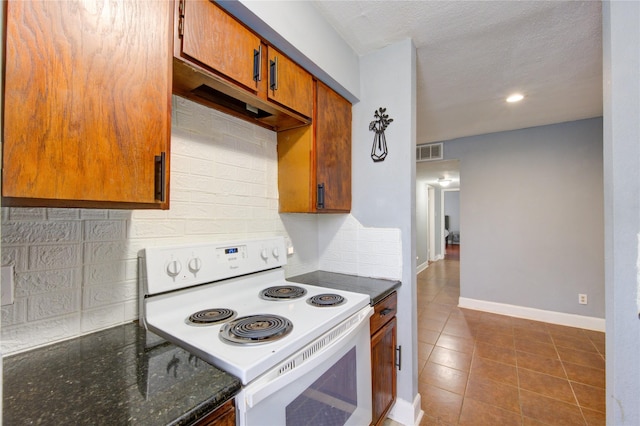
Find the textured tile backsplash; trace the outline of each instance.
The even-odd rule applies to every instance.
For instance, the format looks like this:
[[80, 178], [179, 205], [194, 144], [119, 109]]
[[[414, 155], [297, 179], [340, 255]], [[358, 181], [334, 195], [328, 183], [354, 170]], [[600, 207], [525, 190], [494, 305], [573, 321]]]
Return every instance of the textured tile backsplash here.
[[[367, 269], [356, 266], [351, 257], [342, 256], [340, 248], [355, 235], [354, 249], [362, 248], [358, 238], [369, 241], [374, 234], [389, 242], [376, 245], [365, 243], [365, 247], [389, 247], [398, 243], [399, 235], [392, 230], [365, 230], [349, 215], [332, 216], [334, 221], [341, 217], [343, 221], [328, 228], [330, 235], [318, 227], [323, 227], [316, 215], [279, 215], [278, 209], [276, 133], [177, 97], [173, 97], [171, 168], [171, 207], [169, 211], [20, 208], [2, 208], [2, 265], [13, 264], [15, 268], [15, 303], [1, 308], [2, 354], [9, 354], [137, 319], [137, 254], [143, 247], [209, 240], [218, 241], [277, 235], [286, 236], [293, 244], [297, 254], [288, 257], [287, 276], [295, 275], [317, 269], [322, 265], [329, 271], [358, 273]], [[372, 275], [395, 278], [396, 268], [401, 268], [399, 248], [395, 256], [380, 262], [376, 259], [371, 266]], [[330, 242], [335, 235], [336, 243], [319, 247], [319, 233]]]

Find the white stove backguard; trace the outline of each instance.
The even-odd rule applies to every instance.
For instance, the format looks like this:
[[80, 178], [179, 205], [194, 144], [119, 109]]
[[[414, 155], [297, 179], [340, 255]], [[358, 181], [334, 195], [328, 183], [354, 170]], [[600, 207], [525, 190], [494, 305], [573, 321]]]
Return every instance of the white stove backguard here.
[[203, 283], [207, 283], [278, 267], [286, 264], [286, 251], [283, 237], [273, 237], [264, 239], [235, 242], [206, 243], [166, 247], [151, 247], [144, 250], [141, 255], [141, 294], [147, 296], [189, 287]]

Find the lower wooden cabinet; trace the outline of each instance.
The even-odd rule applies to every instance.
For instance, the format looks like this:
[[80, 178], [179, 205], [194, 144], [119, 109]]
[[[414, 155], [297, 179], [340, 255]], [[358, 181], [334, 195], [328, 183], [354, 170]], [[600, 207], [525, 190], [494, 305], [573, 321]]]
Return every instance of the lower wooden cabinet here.
[[372, 425], [381, 425], [384, 421], [386, 416], [396, 399], [396, 348], [397, 320], [395, 316], [397, 303], [396, 293], [394, 292], [374, 306], [375, 312], [371, 319], [371, 350], [372, 372]]
[[236, 424], [235, 408], [233, 400], [229, 400], [221, 406], [195, 423], [193, 426], [235, 426]]

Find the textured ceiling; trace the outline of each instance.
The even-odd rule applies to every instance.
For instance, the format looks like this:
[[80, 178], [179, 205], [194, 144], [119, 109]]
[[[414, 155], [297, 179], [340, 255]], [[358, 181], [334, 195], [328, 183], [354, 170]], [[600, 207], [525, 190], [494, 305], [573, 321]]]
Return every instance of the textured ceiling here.
[[[602, 46], [601, 3], [596, 1], [332, 1], [317, 0], [313, 2], [318, 10], [360, 56], [410, 37], [417, 47], [417, 144], [593, 117], [602, 115]], [[507, 104], [504, 100], [507, 95], [516, 91], [523, 93], [526, 99], [516, 104]]]

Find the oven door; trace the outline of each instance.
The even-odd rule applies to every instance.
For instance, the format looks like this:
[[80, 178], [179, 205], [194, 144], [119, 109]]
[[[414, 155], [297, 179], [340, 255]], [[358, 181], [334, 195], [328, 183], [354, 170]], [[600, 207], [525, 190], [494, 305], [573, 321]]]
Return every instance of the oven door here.
[[236, 398], [237, 418], [239, 426], [274, 425], [283, 426], [322, 425], [326, 426], [367, 425], [371, 422], [372, 401], [371, 396], [371, 368], [369, 319], [373, 311], [372, 307], [367, 307], [330, 331], [287, 360], [246, 386]]

